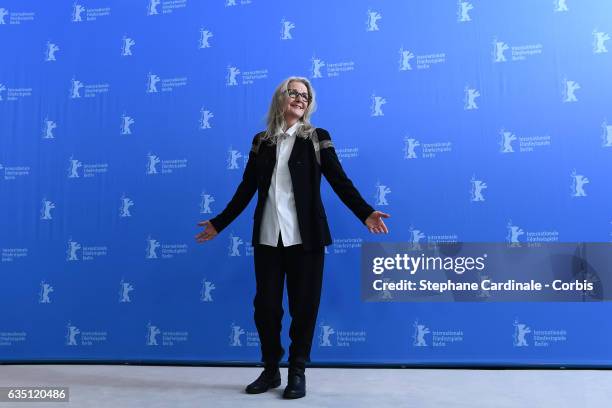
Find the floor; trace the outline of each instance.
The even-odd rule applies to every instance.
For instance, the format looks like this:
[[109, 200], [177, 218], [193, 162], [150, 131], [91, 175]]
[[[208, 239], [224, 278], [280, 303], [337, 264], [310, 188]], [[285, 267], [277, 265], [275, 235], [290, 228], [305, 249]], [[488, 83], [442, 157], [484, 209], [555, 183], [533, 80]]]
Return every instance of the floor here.
[[0, 402], [0, 408], [12, 406], [23, 408], [62, 407], [174, 407], [302, 407], [395, 407], [440, 407], [493, 408], [516, 407], [524, 408], [535, 407], [574, 408], [609, 407], [612, 400], [612, 370], [496, 370], [440, 369], [306, 368], [307, 394], [305, 398], [294, 400], [283, 400], [281, 395], [286, 382], [286, 368], [281, 368], [282, 386], [257, 396], [244, 393], [244, 386], [259, 375], [261, 368], [251, 367], [200, 367], [109, 365], [0, 365], [0, 386], [69, 386], [70, 403], [22, 402]]

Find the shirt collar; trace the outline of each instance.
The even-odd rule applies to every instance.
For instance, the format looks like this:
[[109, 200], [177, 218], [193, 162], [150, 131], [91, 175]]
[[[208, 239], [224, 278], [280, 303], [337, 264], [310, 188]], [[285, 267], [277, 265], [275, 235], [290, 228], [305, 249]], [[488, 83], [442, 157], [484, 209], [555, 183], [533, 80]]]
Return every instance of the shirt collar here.
[[293, 136], [294, 134], [301, 125], [301, 123], [302, 122], [298, 121], [288, 129], [286, 130], [288, 131], [284, 132], [290, 136]]

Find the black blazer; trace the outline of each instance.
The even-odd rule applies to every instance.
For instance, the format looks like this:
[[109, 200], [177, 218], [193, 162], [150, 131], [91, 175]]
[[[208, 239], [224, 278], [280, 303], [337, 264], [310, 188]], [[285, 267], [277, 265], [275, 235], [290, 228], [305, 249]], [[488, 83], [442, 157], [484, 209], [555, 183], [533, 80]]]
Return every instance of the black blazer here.
[[[332, 188], [342, 201], [354, 214], [363, 223], [374, 210], [362, 197], [343, 170], [334, 148], [329, 134], [325, 129], [316, 128], [319, 140], [320, 166], [317, 160], [312, 140], [297, 136], [288, 161], [295, 201], [299, 229], [304, 249], [307, 250], [328, 245], [332, 243], [329, 227], [320, 192], [321, 173], [325, 176]], [[261, 140], [265, 132], [259, 132], [253, 139], [252, 146], [242, 180], [232, 198], [223, 211], [218, 215], [210, 220], [217, 232], [221, 232], [245, 209], [257, 189], [259, 194], [254, 216], [252, 245], [259, 243], [259, 236], [263, 212], [276, 160], [276, 146]]]

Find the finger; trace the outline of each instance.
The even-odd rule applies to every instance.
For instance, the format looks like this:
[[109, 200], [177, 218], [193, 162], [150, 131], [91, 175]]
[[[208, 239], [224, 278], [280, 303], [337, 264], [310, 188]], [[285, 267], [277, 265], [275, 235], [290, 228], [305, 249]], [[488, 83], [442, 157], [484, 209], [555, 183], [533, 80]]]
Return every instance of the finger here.
[[205, 226], [209, 224], [209, 223], [208, 219], [207, 221], [202, 221], [197, 224], [199, 226]]

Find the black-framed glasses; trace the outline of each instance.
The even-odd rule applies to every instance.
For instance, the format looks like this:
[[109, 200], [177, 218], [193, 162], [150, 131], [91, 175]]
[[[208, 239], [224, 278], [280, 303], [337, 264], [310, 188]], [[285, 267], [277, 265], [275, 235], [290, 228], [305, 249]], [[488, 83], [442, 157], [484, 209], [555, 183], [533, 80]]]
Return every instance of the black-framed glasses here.
[[301, 99], [309, 103], [311, 102], [311, 97], [307, 92], [301, 93], [294, 89], [289, 89], [288, 88], [287, 93], [289, 97], [295, 100], [300, 95]]

